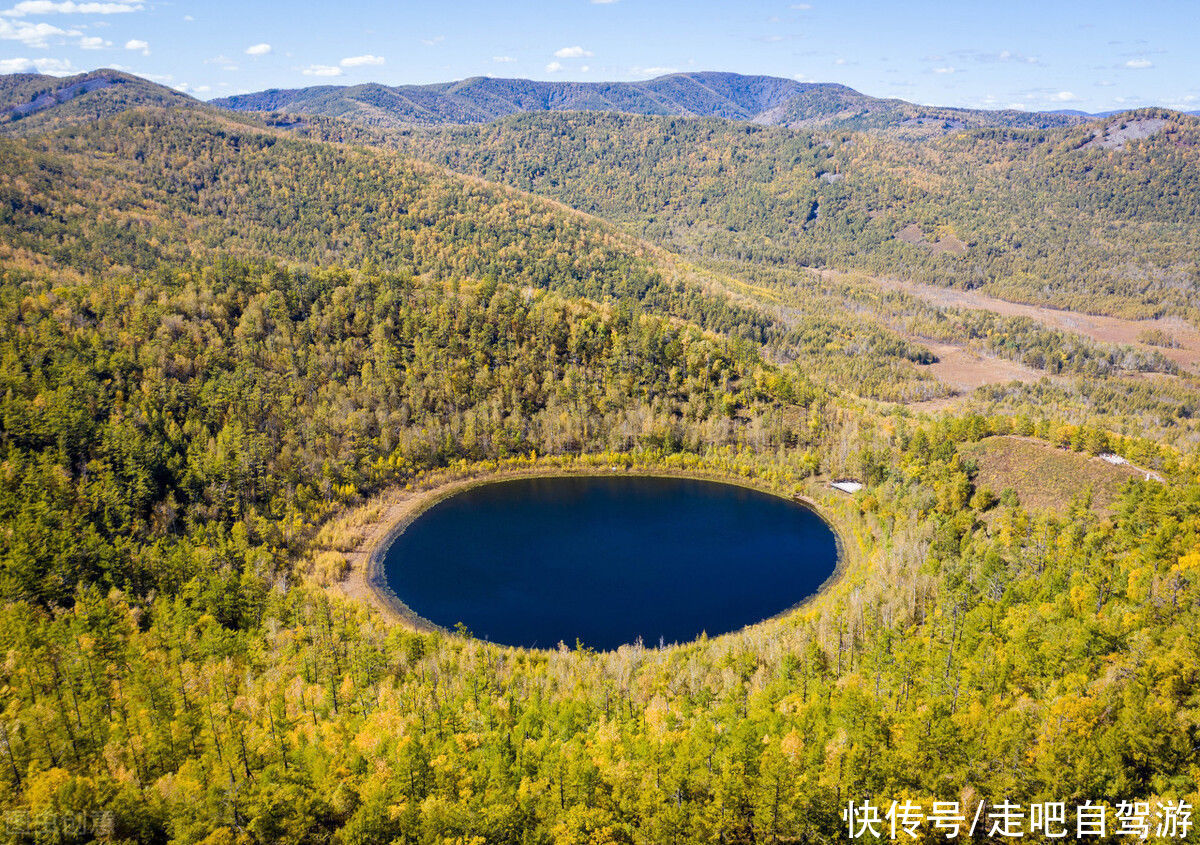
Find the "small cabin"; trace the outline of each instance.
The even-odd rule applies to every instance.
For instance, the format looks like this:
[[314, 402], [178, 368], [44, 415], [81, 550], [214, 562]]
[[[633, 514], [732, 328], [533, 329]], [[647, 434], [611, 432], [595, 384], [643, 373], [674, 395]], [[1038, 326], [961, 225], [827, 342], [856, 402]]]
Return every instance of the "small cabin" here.
[[831, 487], [842, 492], [849, 494], [855, 493], [863, 489], [864, 485], [856, 480], [848, 479], [842, 480], [831, 482]]

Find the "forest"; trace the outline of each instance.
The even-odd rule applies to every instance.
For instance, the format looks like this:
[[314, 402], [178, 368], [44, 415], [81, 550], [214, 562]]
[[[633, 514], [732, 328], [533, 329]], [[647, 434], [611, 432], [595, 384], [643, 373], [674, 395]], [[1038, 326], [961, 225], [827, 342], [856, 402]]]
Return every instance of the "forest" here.
[[[313, 119], [303, 131], [206, 107], [148, 105], [87, 120], [41, 121], [0, 142], [0, 824], [12, 842], [345, 843], [819, 843], [845, 840], [848, 801], [1098, 802], [1114, 813], [1121, 802], [1200, 802], [1200, 465], [1195, 376], [1159, 353], [1097, 342], [1029, 320], [945, 307], [817, 268], [903, 273], [1068, 305], [1087, 297], [1118, 313], [1195, 315], [1194, 279], [1194, 121], [1121, 151], [1075, 147], [1091, 129], [974, 131], [928, 140], [905, 155], [931, 167], [918, 193], [900, 166], [895, 138], [849, 133], [827, 145], [805, 132], [716, 121], [587, 114], [521, 116], [485, 126], [382, 134]], [[844, 538], [846, 561], [837, 582], [800, 609], [733, 634], [660, 647], [514, 649], [453, 632], [416, 633], [337, 590], [354, 537], [387, 492], [515, 469], [570, 473], [599, 467], [702, 474], [812, 499]], [[1033, 506], [1024, 480], [996, 490], [984, 483], [977, 446], [1011, 438], [1084, 459], [1117, 454], [1138, 468], [1110, 506], [1096, 507], [1087, 487], [1052, 510]], [[924, 340], [958, 340], [1045, 373], [1045, 379], [986, 387], [938, 411], [920, 403], [950, 398]], [[1039, 191], [998, 193], [993, 184], [959, 191], [973, 172], [953, 153], [969, 143], [971, 154], [1013, 164]], [[910, 224], [969, 245], [965, 257], [898, 240], [888, 230]], [[1038, 208], [1053, 200], [1065, 211], [1061, 231], [1003, 216], [999, 205]], [[1060, 245], [1096, 236], [1065, 284]], [[848, 497], [827, 484], [849, 476], [865, 486]], [[1160, 190], [1175, 198], [1145, 211], [1142, 193]], [[945, 840], [927, 824], [912, 841]]]
[[[1136, 317], [1173, 313], [1196, 319], [1196, 209], [1200, 207], [1200, 186], [1194, 167], [1200, 124], [1196, 117], [1145, 109], [1112, 119], [1113, 123], [1163, 120], [1161, 131], [1118, 148], [1095, 143], [1105, 132], [1093, 125], [1052, 129], [977, 128], [917, 142], [891, 133], [800, 131], [726, 121], [595, 113], [521, 115], [482, 125], [403, 129], [376, 133], [374, 141], [471, 174], [561, 200], [687, 254], [787, 267], [833, 267], [985, 290], [1004, 299]], [[299, 130], [318, 137], [331, 130], [314, 118]], [[900, 237], [911, 226], [919, 237]]]

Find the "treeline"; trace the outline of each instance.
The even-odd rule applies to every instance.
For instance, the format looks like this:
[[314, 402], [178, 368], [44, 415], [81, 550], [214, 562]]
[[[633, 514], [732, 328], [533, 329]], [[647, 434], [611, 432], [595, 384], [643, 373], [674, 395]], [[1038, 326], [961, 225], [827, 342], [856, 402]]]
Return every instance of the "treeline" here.
[[860, 396], [888, 401], [912, 402], [946, 395], [946, 388], [922, 369], [937, 359], [926, 343], [945, 342], [1016, 361], [1051, 375], [1105, 379], [1140, 373], [1181, 374], [1181, 368], [1156, 349], [1101, 343], [1023, 317], [1005, 316], [980, 309], [938, 306], [903, 290], [891, 288], [856, 274], [827, 273], [766, 267], [752, 263], [699, 262], [697, 267], [731, 290], [742, 292], [789, 328], [779, 347], [794, 356], [813, 377], [833, 389], [849, 390]]
[[1200, 415], [1200, 393], [1195, 379], [1155, 380], [1126, 378], [1097, 380], [1078, 378], [1066, 383], [1051, 383], [995, 385], [980, 388], [973, 398], [981, 405], [1014, 414], [1026, 414], [1036, 418], [1088, 420], [1123, 436], [1141, 436], [1160, 443], [1171, 444], [1189, 454], [1192, 450]]
[[1157, 350], [1144, 350], [1133, 346], [1098, 343], [1068, 332], [1054, 329], [1028, 317], [1004, 316], [981, 309], [934, 307], [917, 301], [915, 297], [902, 295], [890, 298], [891, 306], [880, 311], [883, 318], [898, 317], [894, 322], [907, 335], [964, 343], [1052, 374], [1078, 374], [1089, 377], [1116, 375], [1122, 373], [1150, 373], [1179, 374], [1180, 367]]

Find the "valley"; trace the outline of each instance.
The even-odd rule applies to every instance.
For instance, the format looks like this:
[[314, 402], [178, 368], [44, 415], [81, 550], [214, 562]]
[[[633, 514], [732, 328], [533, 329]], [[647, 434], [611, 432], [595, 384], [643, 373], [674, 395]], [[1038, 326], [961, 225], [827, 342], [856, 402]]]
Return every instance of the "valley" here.
[[875, 283], [886, 289], [899, 290], [916, 296], [934, 305], [982, 310], [1009, 317], [1026, 317], [1050, 327], [1086, 337], [1100, 343], [1131, 346], [1146, 351], [1157, 348], [1163, 356], [1194, 373], [1200, 360], [1200, 335], [1195, 326], [1178, 317], [1135, 320], [1029, 305], [1003, 300], [974, 291], [965, 291], [891, 279], [873, 279]]

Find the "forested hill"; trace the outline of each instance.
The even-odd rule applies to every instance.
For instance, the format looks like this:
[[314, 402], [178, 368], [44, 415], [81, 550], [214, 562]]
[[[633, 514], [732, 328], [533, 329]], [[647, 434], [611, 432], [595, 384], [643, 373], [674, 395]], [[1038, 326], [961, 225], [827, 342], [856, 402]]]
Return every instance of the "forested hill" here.
[[[1082, 123], [1080, 115], [1058, 115], [1053, 120], [1077, 124], [1041, 129], [973, 125], [1002, 117], [998, 112], [945, 121], [914, 117], [911, 104], [871, 99], [846, 88], [732, 74], [679, 74], [642, 83], [582, 85], [482, 79], [438, 86], [316, 88], [221, 103], [234, 106], [312, 110], [311, 117], [270, 120], [295, 134], [387, 147], [465, 173], [551, 198], [685, 254], [796, 267], [832, 267], [984, 290], [1000, 298], [1124, 316], [1200, 316], [1200, 230], [1193, 219], [1200, 204], [1200, 120], [1175, 112], [1151, 108]], [[264, 135], [258, 116], [229, 111], [113, 70], [61, 80], [31, 75], [3, 77], [0, 105], [11, 116], [0, 132], [29, 135], [74, 123], [91, 127], [99, 120], [139, 106], [162, 107]], [[397, 104], [456, 125], [396, 128], [384, 116]], [[705, 118], [556, 109], [593, 108], [725, 115]], [[355, 91], [372, 93], [379, 103], [364, 113], [344, 98]], [[796, 127], [747, 125], [769, 114]], [[847, 127], [886, 126], [887, 132], [850, 131]], [[513, 110], [543, 109], [479, 123]], [[244, 240], [247, 232], [234, 226], [230, 237]], [[325, 258], [348, 259], [338, 248]], [[371, 250], [388, 248], [373, 237]]]
[[1167, 313], [1200, 317], [1200, 119], [1167, 110], [1145, 109], [1058, 130], [973, 129], [915, 143], [885, 134], [811, 132], [722, 121], [611, 114], [524, 114], [485, 125], [414, 129], [380, 135], [380, 140], [435, 163], [560, 200], [686, 253], [771, 264], [854, 269], [985, 290], [1002, 298], [1087, 311], [1144, 317]]
[[99, 69], [85, 74], [64, 78], [35, 74], [13, 74], [0, 77], [0, 134], [23, 134], [71, 123], [91, 122], [132, 108], [153, 106], [199, 108], [199, 103], [185, 94], [127, 73], [110, 69]]
[[223, 254], [275, 258], [308, 266], [360, 266], [367, 262], [386, 271], [501, 280], [596, 299], [627, 299], [643, 307], [761, 342], [770, 334], [769, 319], [665, 275], [641, 243], [596, 220], [520, 192], [462, 177], [387, 152], [283, 137], [260, 128], [227, 124], [197, 108], [135, 110], [98, 122], [27, 140], [0, 140], [3, 254], [33, 266], [70, 272], [151, 271], [157, 266]]
[[[275, 259], [306, 267], [370, 267], [440, 279], [483, 279], [626, 305], [772, 348], [782, 358], [804, 357], [812, 375], [827, 384], [837, 381], [862, 395], [888, 399], [940, 395], [942, 389], [915, 365], [930, 354], [868, 318], [823, 308], [782, 316], [778, 308], [733, 298], [725, 281], [595, 218], [513, 189], [450, 173], [443, 168], [399, 156], [394, 151], [296, 138], [280, 130], [232, 122], [207, 106], [137, 110], [49, 134], [0, 141], [0, 257], [39, 272], [108, 278], [232, 256]], [[872, 360], [846, 354], [845, 348], [871, 349]]]
[[710, 116], [762, 124], [854, 129], [927, 125], [947, 128], [970, 126], [1016, 126], [1034, 128], [1070, 125], [1083, 120], [1075, 115], [958, 109], [916, 105], [901, 100], [873, 98], [840, 84], [804, 83], [784, 78], [713, 72], [672, 74], [640, 82], [553, 82], [475, 77], [455, 82], [390, 87], [378, 84], [323, 86], [285, 90], [276, 89], [213, 100], [214, 105], [240, 110], [333, 116], [375, 126], [392, 127], [415, 124], [481, 123], [522, 112], [598, 111], [677, 116]]

